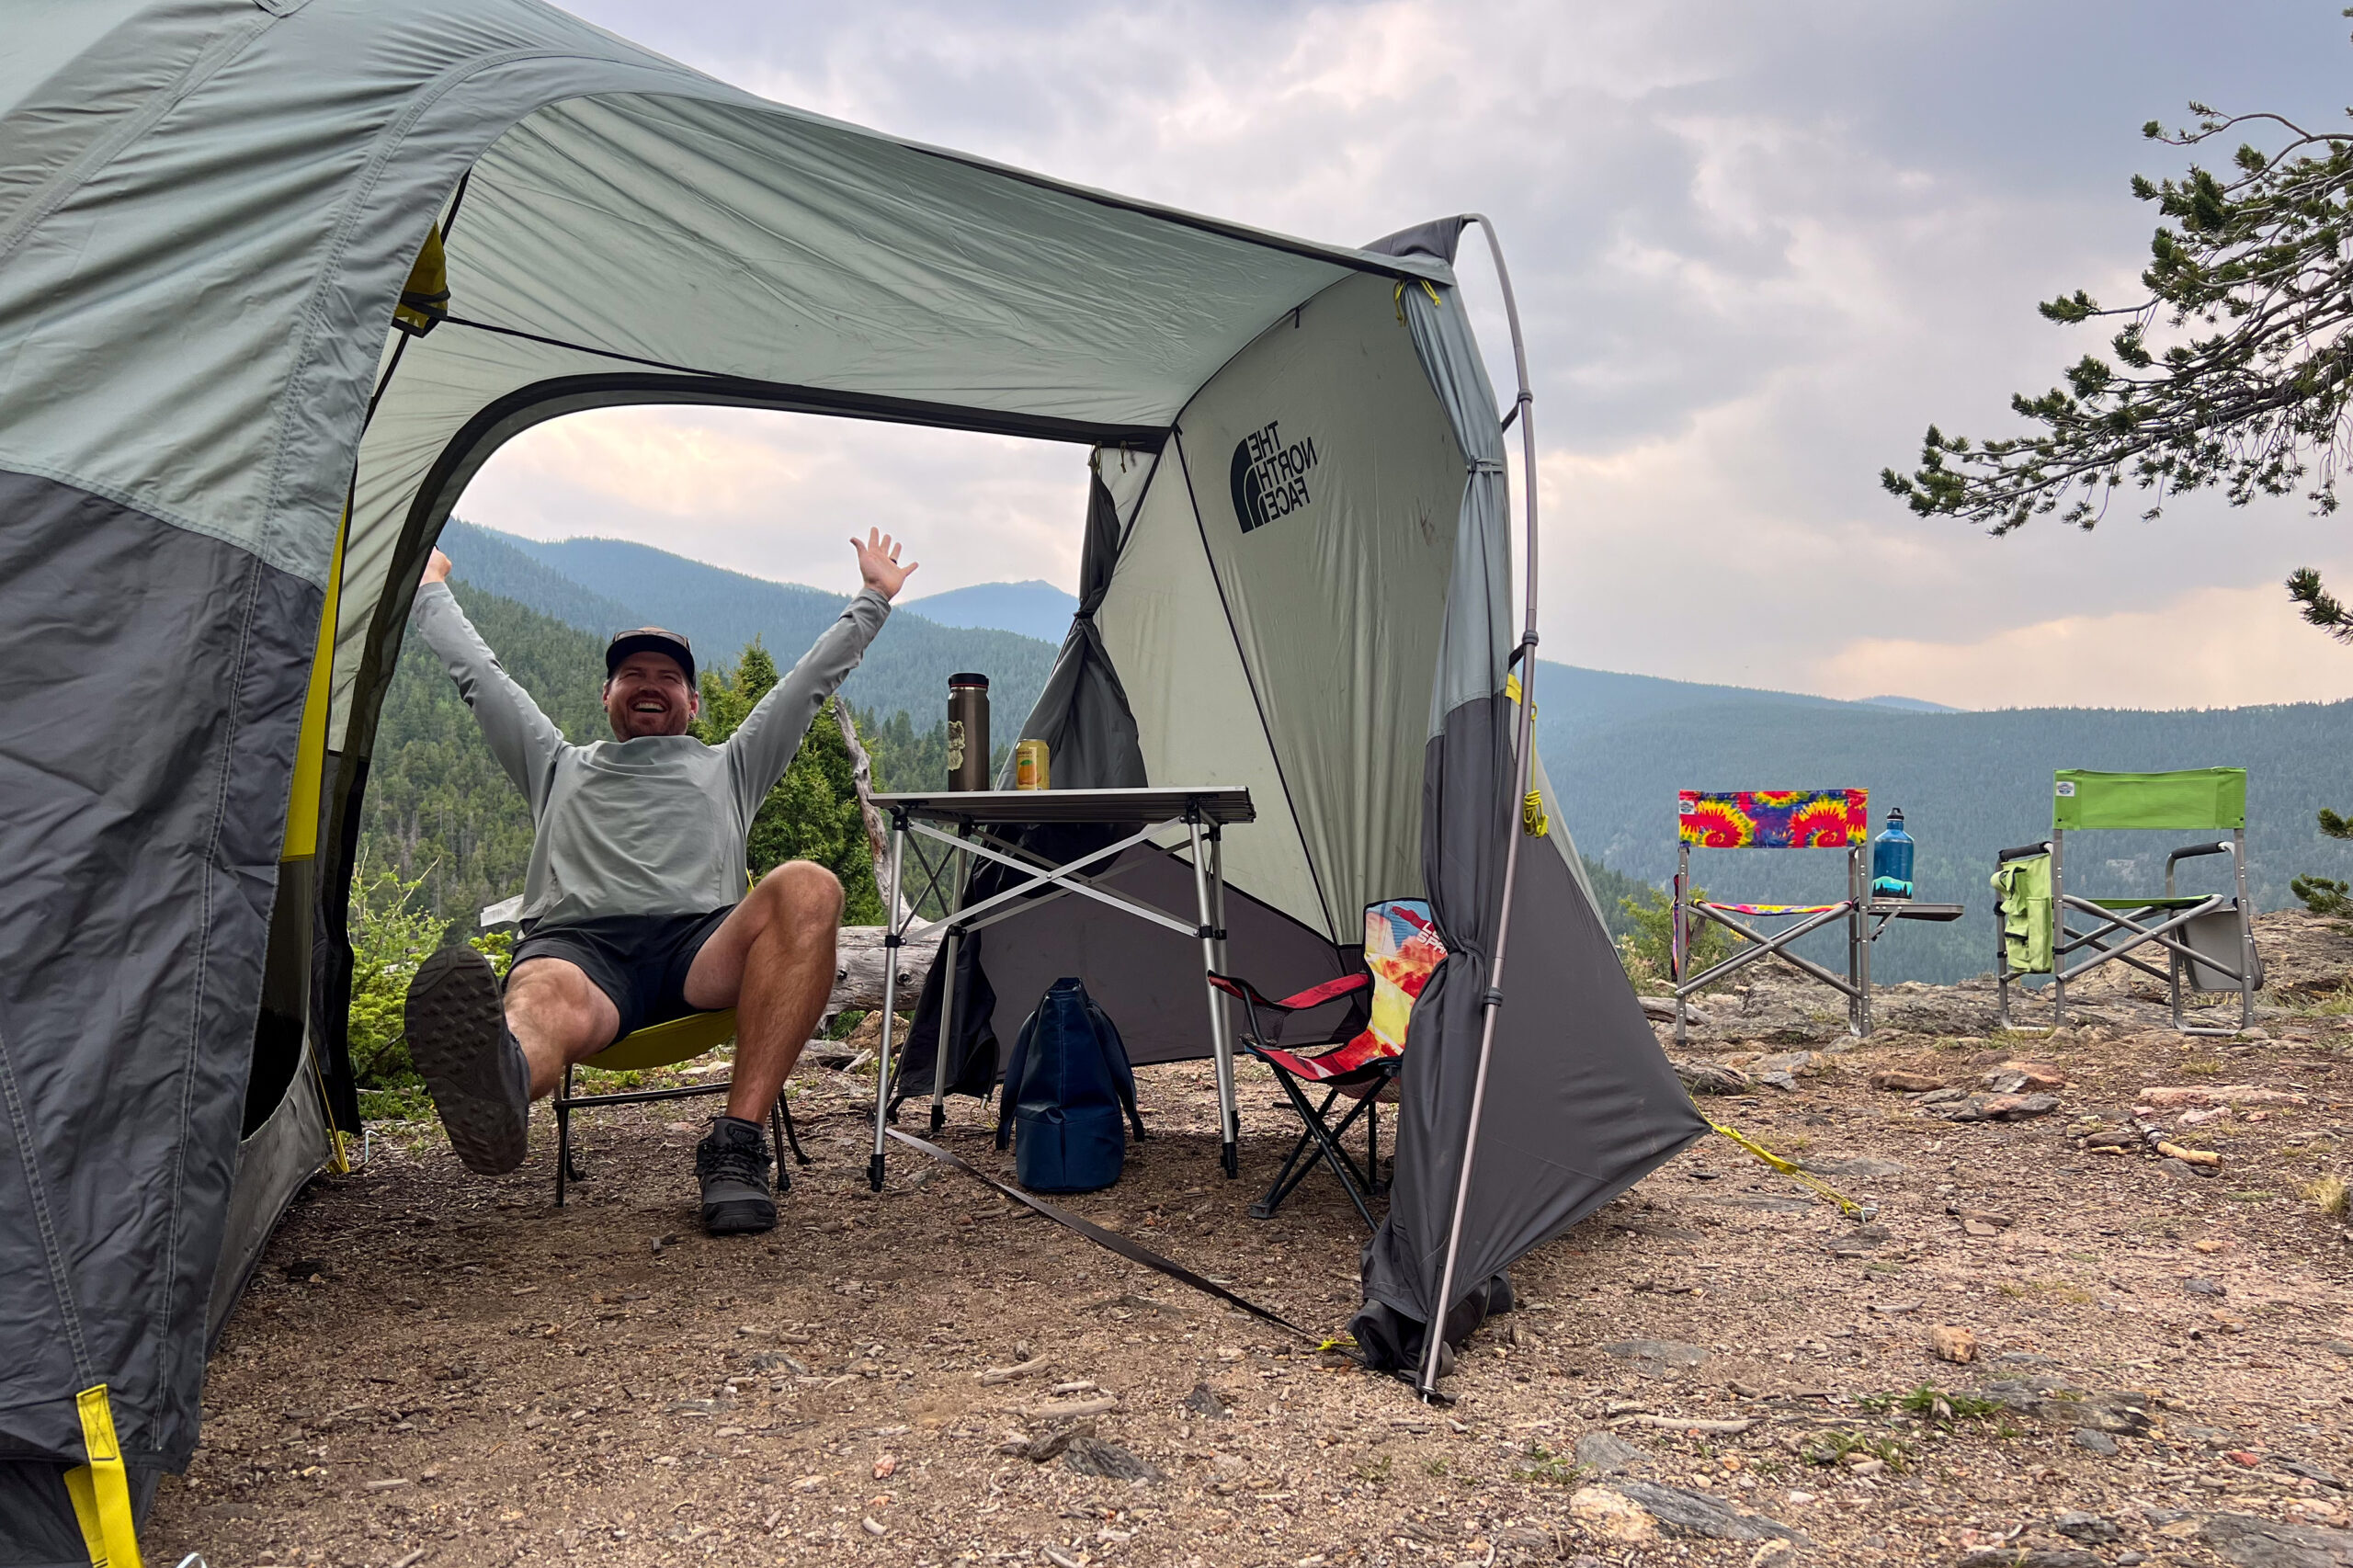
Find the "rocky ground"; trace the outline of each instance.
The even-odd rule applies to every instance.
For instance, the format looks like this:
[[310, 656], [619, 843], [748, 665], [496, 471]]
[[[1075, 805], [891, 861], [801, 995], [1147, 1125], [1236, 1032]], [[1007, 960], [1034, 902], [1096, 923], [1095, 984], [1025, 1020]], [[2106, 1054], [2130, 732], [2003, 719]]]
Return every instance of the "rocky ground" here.
[[[545, 1562], [1155, 1564], [1837, 1563], [2353, 1565], [2353, 1234], [2327, 1178], [2353, 1176], [2353, 935], [2301, 914], [2262, 922], [2269, 983], [2256, 1028], [2232, 1040], [2182, 1040], [2150, 990], [2102, 983], [2065, 1030], [1995, 1031], [1990, 985], [1891, 988], [1869, 1043], [1847, 1042], [1819, 990], [1772, 979], [1713, 998], [1682, 1063], [1709, 1110], [1867, 1207], [1852, 1218], [1714, 1136], [1515, 1268], [1523, 1305], [1475, 1336], [1440, 1408], [1105, 1252], [905, 1149], [880, 1198], [864, 1185], [863, 1078], [810, 1064], [794, 1096], [811, 1153], [773, 1236], [717, 1243], [696, 1231], [688, 1169], [697, 1129], [668, 1106], [584, 1118], [589, 1179], [553, 1208], [551, 1136], [513, 1177], [468, 1178], [429, 1127], [380, 1129], [366, 1169], [319, 1180], [290, 1216], [212, 1364], [204, 1442], [187, 1477], [166, 1481], [147, 1537], [152, 1560], [393, 1568]], [[1289, 1138], [1272, 1083], [1245, 1074], [1245, 1180], [1217, 1176], [1207, 1072], [1185, 1066], [1142, 1074], [1151, 1141], [1115, 1189], [1073, 1205], [1319, 1330], [1336, 1330], [1354, 1306], [1358, 1225], [1320, 1174], [1270, 1222], [1245, 1214]], [[980, 1110], [961, 1103], [946, 1145], [996, 1170]]]

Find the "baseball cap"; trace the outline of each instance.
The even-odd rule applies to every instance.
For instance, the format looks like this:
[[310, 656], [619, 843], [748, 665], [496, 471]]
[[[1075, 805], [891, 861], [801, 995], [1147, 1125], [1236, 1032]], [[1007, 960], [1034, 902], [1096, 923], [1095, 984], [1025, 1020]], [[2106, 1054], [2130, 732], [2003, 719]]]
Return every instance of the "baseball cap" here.
[[627, 657], [641, 652], [654, 652], [667, 655], [681, 664], [690, 685], [696, 678], [696, 665], [689, 641], [684, 635], [659, 627], [645, 627], [620, 632], [613, 637], [607, 649], [606, 661], [608, 680]]

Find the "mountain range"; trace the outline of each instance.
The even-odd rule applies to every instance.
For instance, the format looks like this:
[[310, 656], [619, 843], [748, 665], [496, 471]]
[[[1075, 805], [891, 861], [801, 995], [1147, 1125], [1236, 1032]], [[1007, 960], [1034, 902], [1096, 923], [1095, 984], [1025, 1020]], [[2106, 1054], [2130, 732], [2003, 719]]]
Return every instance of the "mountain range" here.
[[[2290, 903], [2289, 880], [2304, 873], [2353, 881], [2353, 845], [2320, 835], [2313, 820], [2320, 806], [2353, 807], [2342, 761], [2353, 748], [2353, 702], [2180, 711], [2072, 709], [1962, 711], [1897, 696], [1853, 701], [1544, 663], [1537, 670], [1538, 741], [1573, 837], [1588, 859], [1654, 886], [1671, 879], [1677, 863], [1676, 803], [1678, 790], [1869, 788], [1875, 822], [1900, 806], [1915, 838], [1921, 899], [1968, 905], [1959, 924], [1896, 923], [1877, 947], [1878, 975], [1946, 982], [1987, 970], [1994, 951], [1988, 879], [1997, 849], [2047, 835], [2052, 771], [2061, 767], [2133, 769], [2236, 765], [2250, 769], [2249, 887], [2261, 908]], [[597, 539], [540, 543], [453, 521], [443, 538], [461, 583], [600, 638], [623, 626], [657, 622], [688, 633], [705, 658], [729, 662], [756, 636], [788, 664], [839, 610], [839, 597], [714, 568], [645, 546]], [[922, 736], [943, 716], [946, 675], [965, 668], [991, 674], [996, 731], [1012, 735], [1041, 687], [1073, 601], [1051, 584], [986, 584], [913, 601], [894, 615], [844, 694], [877, 722], [908, 714], [907, 733]], [[1843, 858], [1829, 850], [1694, 852], [1693, 879], [1715, 895], [1746, 901], [1817, 902], [1844, 889]], [[2071, 884], [2106, 894], [2158, 891], [2165, 855], [2184, 835], [2097, 834], [2070, 845]], [[2206, 859], [2183, 871], [2188, 885], [2204, 887], [2221, 862]], [[1828, 932], [1809, 949], [1824, 961], [1843, 962]]]

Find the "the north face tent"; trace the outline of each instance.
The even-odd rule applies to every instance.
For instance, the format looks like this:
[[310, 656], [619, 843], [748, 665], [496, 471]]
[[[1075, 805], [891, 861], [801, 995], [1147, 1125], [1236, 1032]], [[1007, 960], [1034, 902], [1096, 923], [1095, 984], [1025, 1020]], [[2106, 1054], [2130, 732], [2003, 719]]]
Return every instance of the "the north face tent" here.
[[[123, 1548], [128, 1517], [193, 1448], [206, 1346], [277, 1214], [355, 1116], [343, 1057], [344, 908], [373, 735], [419, 565], [469, 478], [505, 439], [569, 411], [627, 403], [714, 403], [985, 430], [1093, 447], [1124, 504], [1082, 671], [1064, 682], [1063, 714], [1116, 750], [1102, 717], [1124, 704], [1146, 775], [1251, 786], [1261, 821], [1228, 846], [1236, 887], [1319, 941], [1342, 939], [1355, 900], [1427, 892], [1452, 951], [1415, 1023], [1393, 1208], [1368, 1261], [1367, 1299], [1405, 1335], [1438, 1313], [1449, 1235], [1460, 1240], [1451, 1303], [1699, 1132], [1617, 970], [1560, 824], [1524, 835], [1505, 680], [1513, 619], [1498, 414], [1452, 288], [1453, 221], [1374, 251], [1313, 244], [1095, 192], [770, 105], [529, 0], [83, 0], [13, 17], [0, 94], [0, 642], [13, 675], [0, 713], [0, 1563], [80, 1563]], [[1453, 1179], [1472, 1128], [1489, 955], [1515, 854], [1512, 945], [1467, 1193]]]

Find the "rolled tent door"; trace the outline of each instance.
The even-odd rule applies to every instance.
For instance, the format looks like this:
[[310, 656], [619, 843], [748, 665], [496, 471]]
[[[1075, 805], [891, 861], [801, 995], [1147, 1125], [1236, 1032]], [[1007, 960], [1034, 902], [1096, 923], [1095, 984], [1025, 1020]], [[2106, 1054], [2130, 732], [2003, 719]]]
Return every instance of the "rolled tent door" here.
[[[1391, 1209], [1363, 1255], [1364, 1303], [1351, 1327], [1372, 1366], [1400, 1372], [1436, 1365], [1427, 1325], [1442, 1319], [1441, 1341], [1455, 1346], [1510, 1299], [1508, 1264], [1602, 1204], [1707, 1131], [1654, 1039], [1581, 876], [1536, 758], [1529, 757], [1530, 784], [1547, 808], [1534, 824], [1524, 820], [1513, 741], [1518, 706], [1506, 687], [1512, 624], [1510, 525], [1501, 420], [1457, 290], [1408, 281], [1396, 293], [1417, 352], [1463, 452], [1455, 554], [1428, 719], [1420, 839], [1427, 894], [1448, 954], [1417, 1001], [1408, 1033]], [[1509, 913], [1511, 935], [1482, 1086], [1480, 1059], [1493, 961], [1515, 838], [1519, 839]], [[1445, 220], [1376, 244], [1451, 257], [1464, 220]], [[1465, 1155], [1475, 1142], [1477, 1156], [1463, 1185]], [[1540, 823], [1547, 843], [1529, 845]]]

